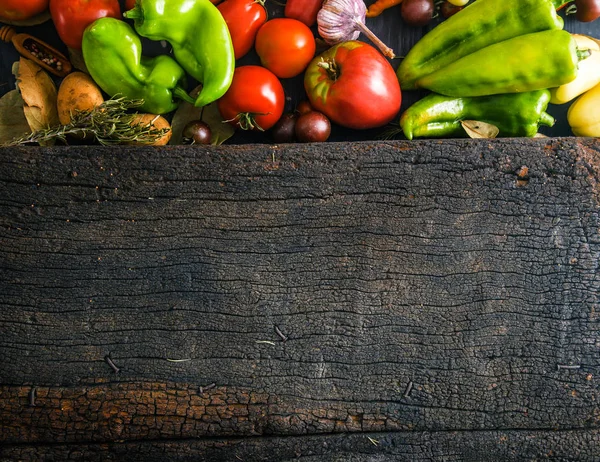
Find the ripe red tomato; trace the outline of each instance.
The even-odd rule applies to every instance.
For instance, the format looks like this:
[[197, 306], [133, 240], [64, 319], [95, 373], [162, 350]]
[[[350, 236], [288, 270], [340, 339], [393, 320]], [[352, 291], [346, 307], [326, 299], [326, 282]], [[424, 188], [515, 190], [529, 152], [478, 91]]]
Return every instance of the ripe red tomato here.
[[222, 117], [234, 125], [243, 129], [257, 130], [261, 131], [270, 129], [279, 119], [283, 113], [285, 102], [285, 95], [283, 87], [278, 78], [270, 71], [263, 67], [254, 65], [238, 66], [234, 72], [232, 83], [227, 92], [216, 102]]
[[267, 20], [267, 13], [264, 4], [264, 0], [226, 0], [221, 3], [217, 7], [227, 23], [233, 44], [235, 58], [238, 59], [247, 54], [253, 47], [258, 30]]
[[309, 65], [305, 73], [304, 86], [310, 102], [314, 109], [323, 113], [337, 124], [354, 129], [363, 129], [379, 127], [391, 121], [399, 113], [401, 102], [401, 92], [399, 83], [393, 68], [387, 59], [374, 47], [364, 42], [356, 41], [346, 41], [332, 47], [314, 59]]
[[82, 37], [85, 28], [97, 19], [104, 17], [122, 18], [119, 2], [118, 0], [50, 0], [50, 10], [51, 16], [59, 36], [64, 43], [69, 47], [77, 50], [81, 50]]
[[262, 65], [270, 70], [280, 78], [291, 78], [303, 72], [315, 55], [316, 44], [313, 34], [309, 27], [300, 21], [292, 18], [276, 18], [268, 21], [259, 29], [256, 38], [255, 47]]
[[45, 11], [48, 7], [49, 0], [2, 0], [0, 3], [0, 18], [6, 19], [12, 21], [22, 21], [33, 17]]

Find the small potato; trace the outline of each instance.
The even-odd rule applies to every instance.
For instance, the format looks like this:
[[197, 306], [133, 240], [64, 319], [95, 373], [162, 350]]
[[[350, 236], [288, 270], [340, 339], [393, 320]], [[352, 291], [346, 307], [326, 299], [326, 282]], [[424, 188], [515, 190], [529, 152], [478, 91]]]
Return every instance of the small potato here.
[[101, 90], [89, 75], [79, 71], [68, 74], [63, 80], [59, 88], [57, 100], [57, 106], [60, 124], [66, 125], [71, 122], [71, 114], [76, 111], [89, 111], [103, 103], [104, 99]]
[[169, 141], [172, 135], [172, 132], [170, 124], [163, 116], [152, 114], [142, 113], [144, 114], [136, 114], [131, 123], [133, 125], [151, 125], [155, 128], [160, 130], [161, 129], [167, 128], [168, 130], [163, 136], [153, 142], [143, 143], [145, 142], [132, 142], [133, 145], [146, 145], [159, 146], [166, 145]]

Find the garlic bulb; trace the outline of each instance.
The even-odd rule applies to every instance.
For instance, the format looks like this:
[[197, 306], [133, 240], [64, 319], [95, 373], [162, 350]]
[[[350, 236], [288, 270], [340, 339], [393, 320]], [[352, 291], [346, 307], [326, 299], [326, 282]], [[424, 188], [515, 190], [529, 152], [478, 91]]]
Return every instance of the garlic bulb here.
[[322, 7], [317, 16], [318, 30], [319, 34], [328, 44], [333, 45], [345, 41], [356, 40], [362, 31], [379, 49], [386, 57], [391, 58], [395, 57], [393, 50], [385, 45], [365, 24], [366, 12], [367, 8], [363, 0], [325, 0]]

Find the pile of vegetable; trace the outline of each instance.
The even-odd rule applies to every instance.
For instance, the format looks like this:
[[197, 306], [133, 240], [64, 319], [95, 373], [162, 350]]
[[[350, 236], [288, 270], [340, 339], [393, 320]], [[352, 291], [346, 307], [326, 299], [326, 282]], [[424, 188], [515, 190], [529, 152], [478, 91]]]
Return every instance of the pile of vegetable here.
[[[259, 134], [276, 143], [327, 141], [334, 130], [379, 130], [380, 136], [403, 136], [407, 138], [537, 136], [540, 126], [552, 126], [556, 120], [547, 111], [550, 104], [570, 104], [567, 117], [574, 135], [600, 136], [600, 43], [594, 38], [565, 31], [563, 15], [572, 14], [580, 21], [594, 21], [600, 14], [600, 0], [376, 0], [365, 3], [361, 0], [286, 0], [281, 16], [268, 15], [264, 0], [5, 0], [0, 6], [0, 21], [21, 26], [50, 19], [67, 52], [61, 52], [36, 37], [5, 27], [0, 30], [0, 38], [13, 44], [22, 56], [13, 68], [17, 88], [0, 99], [0, 126], [10, 126], [10, 134], [0, 132], [0, 144], [100, 143], [105, 144], [219, 144], [242, 132]], [[427, 27], [427, 33], [402, 57], [370, 31], [367, 18], [393, 14], [408, 27]], [[304, 98], [292, 102], [285, 86], [294, 80], [302, 84]], [[420, 95], [416, 102], [402, 106], [405, 91]], [[147, 54], [146, 43], [159, 44], [163, 52]]]

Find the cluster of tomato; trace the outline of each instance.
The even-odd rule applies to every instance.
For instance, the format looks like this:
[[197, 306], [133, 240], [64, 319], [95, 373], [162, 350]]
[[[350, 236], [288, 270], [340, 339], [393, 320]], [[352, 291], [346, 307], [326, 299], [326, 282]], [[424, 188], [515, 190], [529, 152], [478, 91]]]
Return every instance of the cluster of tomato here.
[[[244, 65], [236, 67], [230, 88], [224, 96], [216, 102], [223, 118], [231, 121], [241, 128], [255, 130], [270, 130], [282, 118], [285, 106], [285, 93], [281, 80], [296, 77], [304, 71], [315, 55], [316, 43], [310, 27], [299, 19], [287, 17], [269, 19], [263, 1], [249, 0], [213, 0], [228, 25], [233, 45], [236, 61], [243, 57], [254, 48], [260, 60], [261, 65]], [[307, 133], [299, 130], [298, 139], [306, 141], [320, 141], [325, 139], [310, 140]], [[326, 139], [330, 133], [326, 130], [319, 136]]]
[[[254, 49], [261, 64], [236, 66], [230, 89], [217, 103], [222, 118], [244, 129], [264, 131], [270, 130], [276, 141], [324, 141], [330, 136], [332, 122], [345, 127], [363, 129], [382, 125], [390, 121], [381, 119], [381, 114], [395, 114], [400, 108], [400, 89], [394, 72], [388, 61], [371, 46], [361, 42], [362, 46], [356, 49], [340, 47], [335, 52], [327, 51], [320, 55], [321, 60], [328, 62], [329, 69], [318, 67], [315, 34], [317, 14], [323, 5], [323, 0], [286, 0], [284, 17], [269, 18], [263, 0], [210, 0], [220, 11], [227, 23], [232, 40], [236, 61]], [[121, 3], [127, 9], [133, 8], [135, 0], [13, 0], [3, 0], [0, 4], [0, 17], [18, 22], [49, 10], [59, 38], [71, 49], [80, 49], [83, 32], [86, 26], [99, 17], [121, 17]], [[317, 76], [312, 86], [305, 85], [306, 101], [301, 112], [298, 108], [285, 115], [286, 97], [282, 81], [309, 73]]]
[[[331, 47], [315, 57], [316, 47], [315, 34], [311, 28], [317, 20], [317, 14], [324, 3], [320, 0], [287, 0], [284, 16], [268, 19], [263, 2], [255, 0], [210, 0], [216, 4], [228, 24], [237, 60], [254, 47], [262, 65], [243, 65], [236, 68], [230, 89], [217, 102], [221, 115], [239, 126], [256, 130], [271, 130], [272, 137], [276, 142], [297, 141], [325, 141], [331, 133], [331, 122], [344, 127], [355, 129], [374, 128], [388, 123], [400, 109], [401, 95], [398, 81], [390, 62], [369, 44], [347, 41]], [[285, 94], [281, 80], [296, 77], [304, 74], [304, 88], [307, 98], [300, 107], [284, 114]]]

